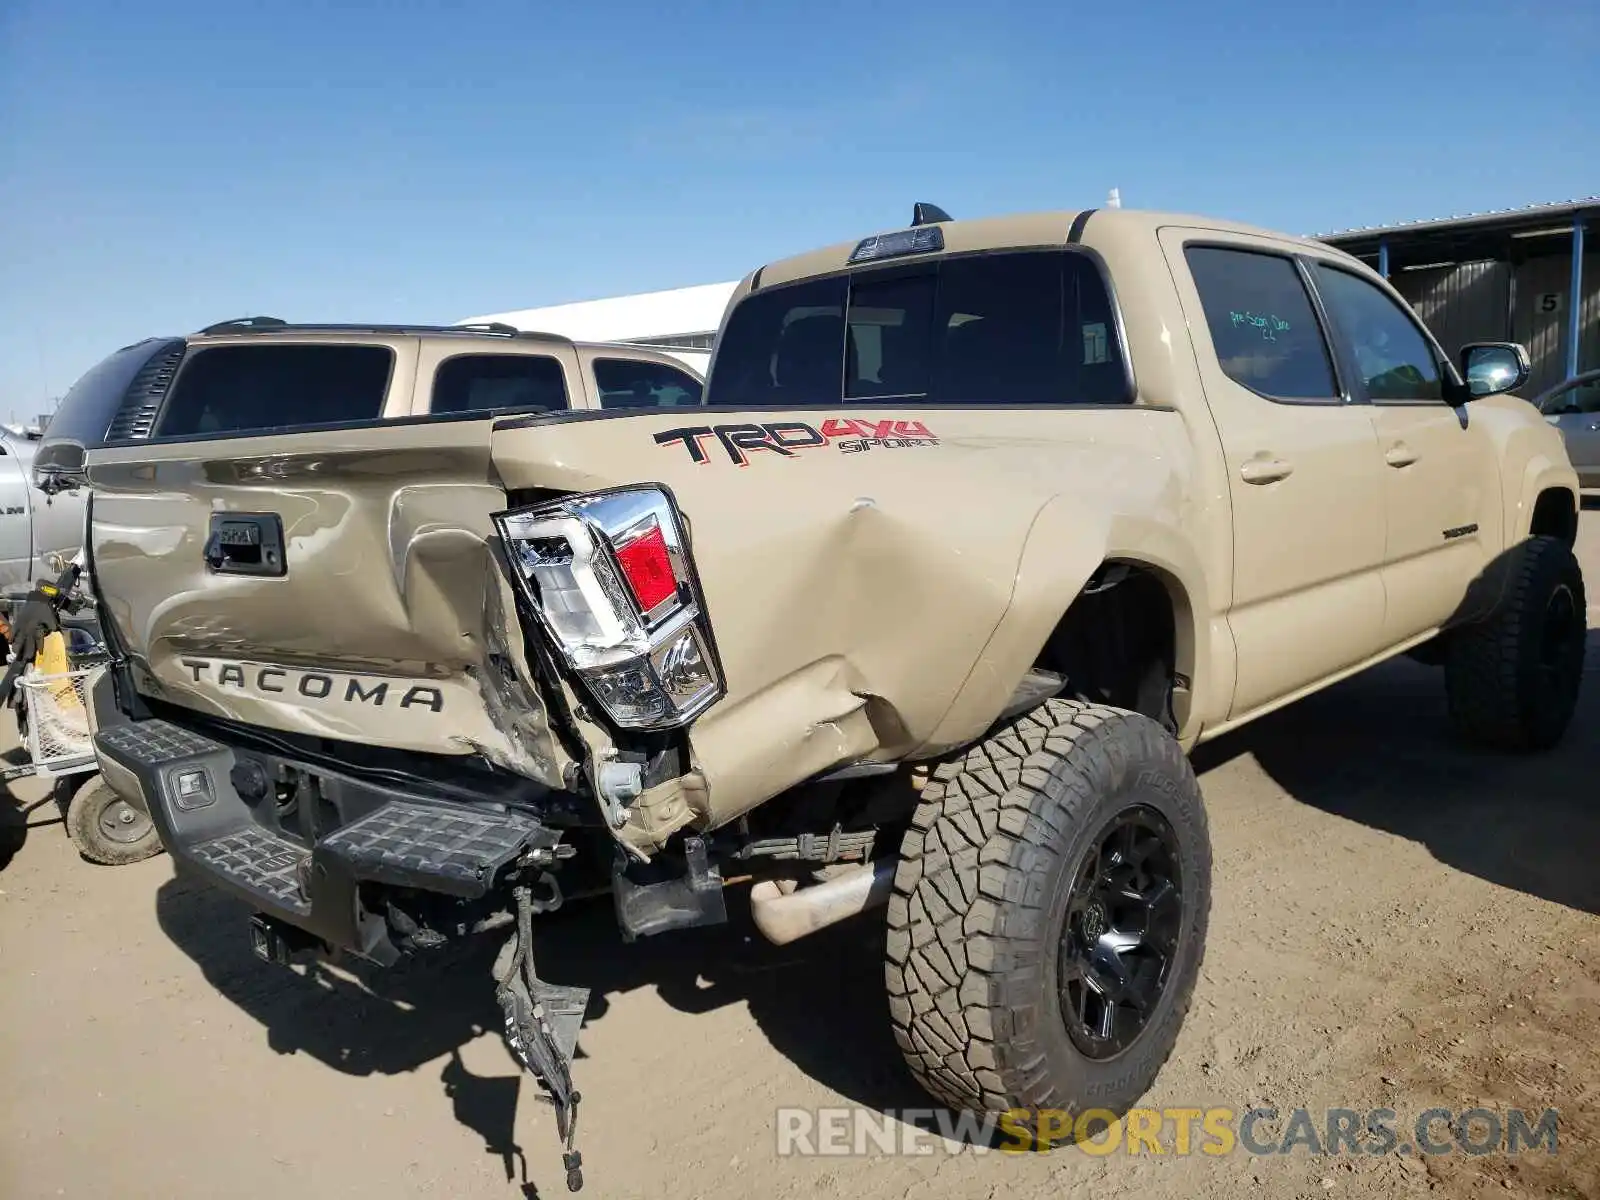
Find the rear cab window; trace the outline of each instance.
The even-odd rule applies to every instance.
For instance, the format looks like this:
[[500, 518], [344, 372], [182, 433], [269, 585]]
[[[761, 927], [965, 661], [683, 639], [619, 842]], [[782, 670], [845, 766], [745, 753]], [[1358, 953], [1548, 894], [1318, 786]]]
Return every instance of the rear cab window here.
[[186, 357], [156, 418], [152, 434], [154, 438], [212, 437], [266, 430], [373, 421], [382, 417], [395, 361], [394, 351], [385, 345], [267, 342], [243, 345], [227, 344], [197, 347]]
[[591, 363], [601, 409], [697, 406], [701, 404], [703, 388], [701, 382], [686, 371], [655, 361], [598, 356]]
[[465, 352], [452, 355], [439, 363], [433, 372], [428, 411], [431, 415], [453, 415], [499, 411], [560, 411], [570, 407], [563, 361], [545, 354], [501, 354]]
[[732, 312], [721, 335], [706, 394], [708, 404], [765, 407], [866, 404], [890, 400], [949, 406], [1131, 404], [1133, 391], [1108, 289], [1094, 260], [1079, 251], [1051, 248], [997, 251], [882, 267], [770, 287], [747, 296]]

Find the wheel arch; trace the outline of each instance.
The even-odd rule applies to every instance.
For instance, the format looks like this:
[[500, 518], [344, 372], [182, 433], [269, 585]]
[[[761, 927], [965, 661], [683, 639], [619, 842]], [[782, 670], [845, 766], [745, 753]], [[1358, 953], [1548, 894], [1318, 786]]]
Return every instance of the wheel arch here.
[[1551, 536], [1560, 539], [1570, 548], [1576, 543], [1579, 515], [1579, 499], [1576, 490], [1558, 484], [1544, 486], [1536, 495], [1533, 503], [1527, 532], [1529, 536]]
[[1207, 680], [1213, 655], [1207, 635], [1208, 591], [1196, 552], [1175, 527], [1156, 521], [1113, 514], [1093, 514], [1059, 496], [1042, 508], [1023, 547], [1011, 600], [935, 733], [918, 750], [918, 754], [943, 752], [966, 744], [983, 734], [1004, 712], [1031, 670], [1048, 665], [1065, 632], [1078, 622], [1097, 622], [1104, 614], [1090, 600], [1100, 588], [1134, 588], [1120, 597], [1138, 596], [1134, 609], [1140, 620], [1157, 622], [1157, 631], [1138, 626], [1142, 642], [1148, 632], [1180, 682], [1172, 703], [1178, 737], [1187, 743], [1197, 731], [1208, 688], [1196, 689], [1194, 680]]
[[[1565, 457], [1564, 446], [1557, 446], [1553, 454], [1547, 446], [1540, 446], [1523, 460], [1520, 471], [1509, 471], [1505, 480], [1505, 544], [1508, 548], [1531, 536], [1547, 535], [1561, 537], [1569, 547], [1575, 543], [1580, 509], [1580, 488], [1577, 474]], [[1560, 436], [1541, 424], [1538, 433]]]

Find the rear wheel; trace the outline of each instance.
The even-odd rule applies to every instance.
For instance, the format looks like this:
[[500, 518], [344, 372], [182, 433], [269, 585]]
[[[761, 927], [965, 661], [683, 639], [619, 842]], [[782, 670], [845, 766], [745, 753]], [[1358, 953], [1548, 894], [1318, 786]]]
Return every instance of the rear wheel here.
[[1450, 632], [1445, 664], [1449, 713], [1456, 730], [1470, 741], [1505, 750], [1544, 750], [1559, 743], [1575, 711], [1584, 668], [1587, 634], [1587, 608], [1582, 571], [1572, 551], [1562, 539], [1544, 536], [1529, 539], [1515, 549], [1507, 593], [1498, 609], [1486, 620]]
[[915, 1078], [936, 1098], [956, 1108], [995, 1114], [1016, 1110], [1057, 1110], [1049, 1128], [1035, 1115], [1025, 1122], [1040, 1141], [1063, 1140], [1075, 1118], [1093, 1108], [1120, 1116], [1147, 1090], [1174, 1047], [1202, 961], [1210, 897], [1211, 849], [1199, 786], [1182, 748], [1156, 721], [1126, 710], [1053, 700], [933, 772], [905, 840], [889, 911], [887, 982], [895, 1036]]
[[65, 822], [68, 834], [81, 855], [92, 862], [105, 865], [123, 865], [149, 858], [162, 850], [162, 843], [150, 817], [124, 800], [100, 776], [95, 776], [72, 796], [67, 805]]

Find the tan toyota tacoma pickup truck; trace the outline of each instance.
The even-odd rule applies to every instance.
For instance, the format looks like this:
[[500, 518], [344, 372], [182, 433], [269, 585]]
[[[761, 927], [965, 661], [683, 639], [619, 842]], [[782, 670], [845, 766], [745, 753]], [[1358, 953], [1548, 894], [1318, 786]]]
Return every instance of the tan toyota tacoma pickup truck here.
[[[588, 992], [534, 972], [531, 918], [578, 894], [610, 893], [624, 939], [725, 920], [732, 876], [749, 877], [754, 924], [779, 943], [869, 909], [888, 921], [886, 979], [895, 1036], [914, 1074], [940, 1102], [975, 1111], [1126, 1109], [1148, 1088], [1174, 1044], [1202, 961], [1212, 866], [1203, 802], [1186, 750], [1373, 664], [1404, 652], [1441, 665], [1451, 715], [1464, 736], [1511, 751], [1549, 748], [1568, 726], [1582, 675], [1586, 604], [1573, 552], [1579, 489], [1559, 437], [1515, 391], [1529, 370], [1520, 347], [1485, 343], [1448, 355], [1382, 277], [1324, 244], [1215, 220], [1114, 209], [957, 221], [921, 205], [911, 226], [767, 264], [741, 282], [720, 330], [702, 406], [607, 408], [553, 392], [516, 410], [428, 405], [454, 357], [406, 336], [287, 327], [128, 347], [84, 378], [51, 428], [42, 469], [92, 489], [88, 567], [115, 659], [97, 741], [107, 780], [151, 815], [177, 865], [249, 901], [263, 958], [330, 946], [382, 963], [505, 923], [513, 929], [496, 970], [510, 1045], [553, 1095], [576, 1188], [572, 1055]], [[239, 405], [214, 381], [241, 346], [259, 360]], [[273, 360], [314, 352], [318, 366], [274, 373]]]

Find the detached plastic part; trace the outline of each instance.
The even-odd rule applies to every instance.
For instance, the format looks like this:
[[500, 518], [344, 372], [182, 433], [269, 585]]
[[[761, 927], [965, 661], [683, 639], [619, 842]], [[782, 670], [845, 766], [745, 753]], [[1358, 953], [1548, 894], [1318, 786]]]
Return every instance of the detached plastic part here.
[[722, 877], [718, 868], [710, 864], [706, 844], [700, 837], [687, 837], [684, 842], [686, 869], [681, 877], [648, 884], [638, 884], [628, 878], [621, 859], [613, 880], [613, 894], [619, 926], [625, 942], [674, 930], [725, 923], [727, 919]]
[[587, 1007], [589, 989], [545, 983], [535, 972], [532, 951], [532, 917], [536, 908], [543, 912], [549, 905], [535, 901], [530, 886], [518, 886], [514, 890], [517, 912], [510, 961], [497, 980], [496, 996], [504, 1015], [506, 1038], [514, 1055], [548, 1093], [556, 1109], [557, 1131], [563, 1142], [563, 1160], [568, 1190], [577, 1193], [583, 1186], [581, 1153], [574, 1148], [577, 1114], [581, 1096], [574, 1085], [571, 1073], [578, 1033]]

